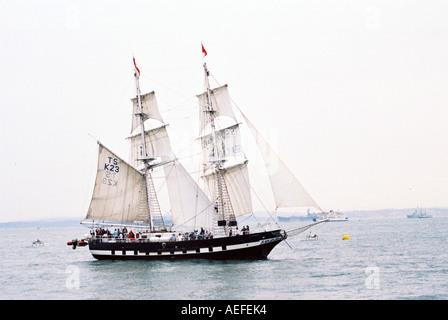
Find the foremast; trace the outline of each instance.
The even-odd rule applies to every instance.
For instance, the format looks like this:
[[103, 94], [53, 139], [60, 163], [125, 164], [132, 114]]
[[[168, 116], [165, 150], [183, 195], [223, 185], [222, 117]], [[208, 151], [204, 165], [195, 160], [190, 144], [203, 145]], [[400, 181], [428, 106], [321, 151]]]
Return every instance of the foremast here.
[[151, 173], [152, 171], [154, 158], [148, 156], [146, 139], [145, 122], [146, 115], [143, 110], [140, 87], [139, 80], [140, 72], [135, 63], [135, 58], [134, 60], [135, 70], [134, 74], [136, 90], [137, 108], [135, 111], [134, 115], [138, 120], [138, 125], [141, 131], [141, 139], [142, 143], [140, 146], [140, 157], [135, 160], [139, 161], [143, 163], [142, 171], [143, 175], [142, 176], [144, 189], [140, 193], [142, 198], [146, 197], [146, 199], [142, 199], [141, 198], [139, 212], [141, 213], [136, 217], [140, 220], [145, 221], [147, 220], [151, 231], [155, 231], [155, 225], [161, 226], [165, 226], [160, 208]]

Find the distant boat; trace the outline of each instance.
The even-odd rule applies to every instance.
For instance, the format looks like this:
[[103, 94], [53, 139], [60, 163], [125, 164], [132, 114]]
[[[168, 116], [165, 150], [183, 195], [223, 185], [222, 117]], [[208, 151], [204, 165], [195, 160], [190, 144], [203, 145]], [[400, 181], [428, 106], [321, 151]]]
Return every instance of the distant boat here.
[[415, 209], [413, 213], [409, 215], [407, 215], [407, 218], [432, 218], [432, 215], [427, 215], [426, 210], [424, 211], [421, 209]]
[[331, 210], [327, 213], [321, 213], [319, 219], [317, 219], [317, 221], [326, 220], [328, 219], [328, 222], [341, 222], [348, 221], [348, 217], [346, 217], [343, 213], [332, 211], [334, 210]]
[[277, 217], [279, 222], [291, 222], [299, 220], [302, 221], [310, 220], [311, 221], [316, 221], [321, 219], [321, 216], [319, 216], [323, 213], [312, 213], [308, 208], [307, 210], [307, 215], [305, 216], [279, 216]]
[[32, 244], [34, 246], [32, 247], [37, 247], [44, 246], [44, 242], [42, 241], [38, 238], [35, 242], [34, 240]]
[[310, 230], [310, 233], [306, 236], [306, 240], [318, 240], [318, 236], [317, 234], [313, 234]]
[[315, 221], [322, 218], [322, 217], [319, 216], [323, 214], [321, 213], [311, 213], [309, 209], [307, 211], [307, 215], [304, 217], [300, 217], [301, 220], [311, 220]]

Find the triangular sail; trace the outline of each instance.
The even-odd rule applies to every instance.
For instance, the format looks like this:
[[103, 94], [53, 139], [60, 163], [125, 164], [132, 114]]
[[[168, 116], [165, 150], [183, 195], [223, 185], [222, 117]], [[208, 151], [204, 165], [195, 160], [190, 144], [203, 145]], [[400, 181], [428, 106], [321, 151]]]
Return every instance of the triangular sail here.
[[148, 205], [144, 185], [145, 181], [141, 172], [135, 169], [120, 158], [100, 143], [99, 143], [99, 150], [97, 174], [93, 193], [86, 219], [132, 223], [137, 222], [148, 223], [147, 212]]
[[264, 161], [268, 174], [277, 208], [300, 207], [310, 206], [322, 211], [323, 211], [308, 193], [284, 163], [272, 149], [266, 141], [247, 118], [240, 110], [241, 114], [248, 126], [258, 145]]

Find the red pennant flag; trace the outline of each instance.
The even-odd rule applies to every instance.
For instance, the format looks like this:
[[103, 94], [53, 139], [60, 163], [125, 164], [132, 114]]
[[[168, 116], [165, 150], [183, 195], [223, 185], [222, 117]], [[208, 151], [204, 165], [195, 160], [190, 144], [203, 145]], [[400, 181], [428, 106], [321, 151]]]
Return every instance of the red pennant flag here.
[[133, 59], [134, 65], [138, 73], [138, 74], [140, 78], [140, 72], [137, 66], [136, 65], [135, 59], [133, 56]]
[[204, 58], [207, 54], [207, 52], [204, 47], [202, 43], [201, 42], [202, 50], [203, 54], [204, 52], [204, 56], [203, 56]]

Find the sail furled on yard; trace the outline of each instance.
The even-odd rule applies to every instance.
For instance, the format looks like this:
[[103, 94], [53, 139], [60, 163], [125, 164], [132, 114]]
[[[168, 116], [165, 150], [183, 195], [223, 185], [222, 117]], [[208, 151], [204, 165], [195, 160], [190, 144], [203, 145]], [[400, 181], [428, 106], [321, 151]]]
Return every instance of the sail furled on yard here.
[[147, 217], [147, 198], [144, 185], [145, 181], [141, 172], [137, 170], [124, 161], [100, 143], [99, 148], [97, 174], [93, 193], [86, 219], [123, 222], [141, 222], [146, 223], [149, 221], [141, 221], [141, 217]]
[[322, 211], [323, 211], [288, 168], [273, 150], [267, 142], [253, 125], [240, 110], [241, 114], [245, 121], [258, 145], [261, 154], [265, 163], [266, 168], [277, 208], [298, 207], [303, 207], [310, 206]]

